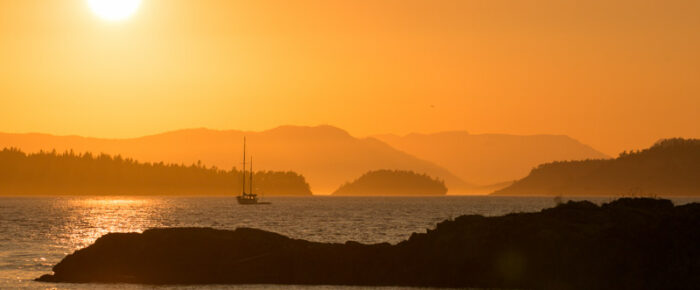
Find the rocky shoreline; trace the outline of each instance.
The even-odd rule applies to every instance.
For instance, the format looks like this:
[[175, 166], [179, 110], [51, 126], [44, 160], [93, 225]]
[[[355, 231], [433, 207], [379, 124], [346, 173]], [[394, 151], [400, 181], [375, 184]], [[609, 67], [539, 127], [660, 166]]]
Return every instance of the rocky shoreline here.
[[110, 233], [100, 238], [93, 244], [67, 256], [53, 268], [54, 274], [43, 275], [36, 281], [83, 283], [204, 284], [290, 284], [363, 285], [558, 289], [690, 289], [700, 284], [700, 203], [675, 206], [668, 199], [624, 198], [600, 206], [587, 201], [570, 202], [534, 213], [517, 213], [495, 217], [468, 215], [442, 222], [426, 233], [413, 233], [408, 240], [392, 245], [387, 243], [367, 245], [349, 241], [343, 244], [310, 242], [252, 228], [240, 228], [233, 231], [204, 228], [166, 228], [150, 229], [140, 233]]

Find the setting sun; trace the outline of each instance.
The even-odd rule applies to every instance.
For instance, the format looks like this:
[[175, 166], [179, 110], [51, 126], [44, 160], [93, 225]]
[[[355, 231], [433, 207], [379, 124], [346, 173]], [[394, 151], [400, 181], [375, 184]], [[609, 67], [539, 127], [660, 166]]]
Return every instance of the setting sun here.
[[135, 13], [138, 9], [141, 3], [141, 0], [87, 0], [88, 5], [90, 6], [91, 10], [101, 18], [106, 20], [113, 21], [123, 20], [129, 17]]

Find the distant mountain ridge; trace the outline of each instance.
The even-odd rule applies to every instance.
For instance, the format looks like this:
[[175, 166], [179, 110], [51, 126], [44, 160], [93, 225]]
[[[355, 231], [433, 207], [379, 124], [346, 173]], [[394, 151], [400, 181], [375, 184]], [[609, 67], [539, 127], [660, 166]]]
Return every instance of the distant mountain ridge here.
[[677, 195], [700, 196], [700, 139], [685, 139], [678, 138], [662, 140], [646, 150], [635, 152], [624, 152], [614, 159], [559, 162], [545, 163], [532, 170], [528, 176], [503, 189], [495, 191], [495, 195], [603, 195], [618, 196], [631, 195], [670, 196]]
[[451, 171], [457, 176], [478, 184], [493, 184], [517, 180], [527, 175], [532, 168], [542, 163], [565, 160], [576, 160], [608, 158], [608, 156], [570, 137], [563, 135], [537, 135], [471, 134], [465, 131], [451, 131], [431, 134], [420, 134], [414, 133], [403, 136], [393, 135], [379, 135], [373, 136], [398, 149], [422, 159], [431, 161]]
[[162, 162], [191, 164], [200, 161], [205, 165], [228, 169], [235, 166], [240, 168], [242, 160], [242, 140], [245, 135], [248, 141], [249, 154], [253, 156], [256, 170], [293, 171], [302, 174], [311, 186], [312, 191], [316, 194], [328, 194], [347, 181], [370, 170], [385, 169], [411, 170], [442, 179], [453, 192], [467, 191], [474, 187], [444, 168], [396, 149], [374, 138], [355, 138], [342, 129], [326, 125], [315, 127], [293, 126], [283, 126], [260, 132], [249, 132], [233, 130], [188, 129], [129, 139], [105, 139], [74, 136], [56, 136], [45, 134], [14, 134], [0, 133], [0, 147], [15, 147], [27, 152], [50, 151], [54, 149], [60, 152], [72, 149], [77, 152], [105, 153], [115, 155], [119, 154], [144, 162]]

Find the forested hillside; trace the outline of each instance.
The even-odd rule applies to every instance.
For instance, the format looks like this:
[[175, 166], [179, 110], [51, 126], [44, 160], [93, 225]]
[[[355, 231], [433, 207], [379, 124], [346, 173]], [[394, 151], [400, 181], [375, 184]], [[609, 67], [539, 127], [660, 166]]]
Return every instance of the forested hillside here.
[[[15, 148], [6, 148], [0, 152], [0, 195], [72, 194], [108, 195], [116, 194], [125, 195], [165, 194], [203, 195], [210, 194], [239, 194], [242, 188], [242, 172], [236, 169], [224, 170], [213, 167], [206, 167], [200, 162], [192, 165], [157, 163], [144, 163], [128, 158], [104, 154], [78, 153], [71, 151], [60, 153], [55, 151], [27, 154]], [[310, 195], [311, 191], [303, 176], [293, 172], [261, 171], [254, 174], [254, 188], [258, 193], [268, 195]]]
[[533, 170], [528, 176], [516, 182], [509, 187], [495, 192], [495, 194], [514, 195], [653, 195], [661, 196], [668, 195], [700, 195], [700, 140], [675, 138], [662, 140], [651, 147], [640, 151], [621, 153], [618, 158], [610, 159], [544, 163]]

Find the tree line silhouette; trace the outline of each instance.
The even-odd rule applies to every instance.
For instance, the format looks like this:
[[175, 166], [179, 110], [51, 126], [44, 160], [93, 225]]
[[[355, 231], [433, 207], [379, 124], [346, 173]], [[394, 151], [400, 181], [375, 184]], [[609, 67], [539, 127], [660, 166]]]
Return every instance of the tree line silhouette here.
[[397, 170], [382, 170], [370, 171], [364, 174], [355, 181], [346, 183], [339, 187], [332, 195], [444, 195], [447, 191], [444, 181], [433, 178], [426, 174], [419, 174], [413, 171]]
[[[214, 167], [207, 167], [198, 162], [190, 165], [142, 162], [116, 155], [84, 153], [76, 153], [71, 150], [62, 153], [41, 151], [37, 153], [27, 154], [16, 148], [5, 148], [0, 153], [0, 194], [9, 195], [41, 194], [102, 195], [147, 195], [154, 194], [175, 195], [240, 194], [242, 186], [243, 172], [235, 168], [224, 170]], [[294, 172], [268, 171], [256, 171], [253, 176], [255, 192], [266, 195], [311, 195], [310, 188], [304, 177]]]
[[580, 195], [615, 195], [638, 196], [675, 195], [700, 195], [700, 140], [694, 139], [673, 138], [660, 140], [648, 149], [628, 152], [623, 152], [615, 159], [588, 160], [578, 161], [561, 161], [543, 164], [533, 169], [527, 177], [516, 182], [510, 187], [496, 192], [496, 194], [531, 194]]

